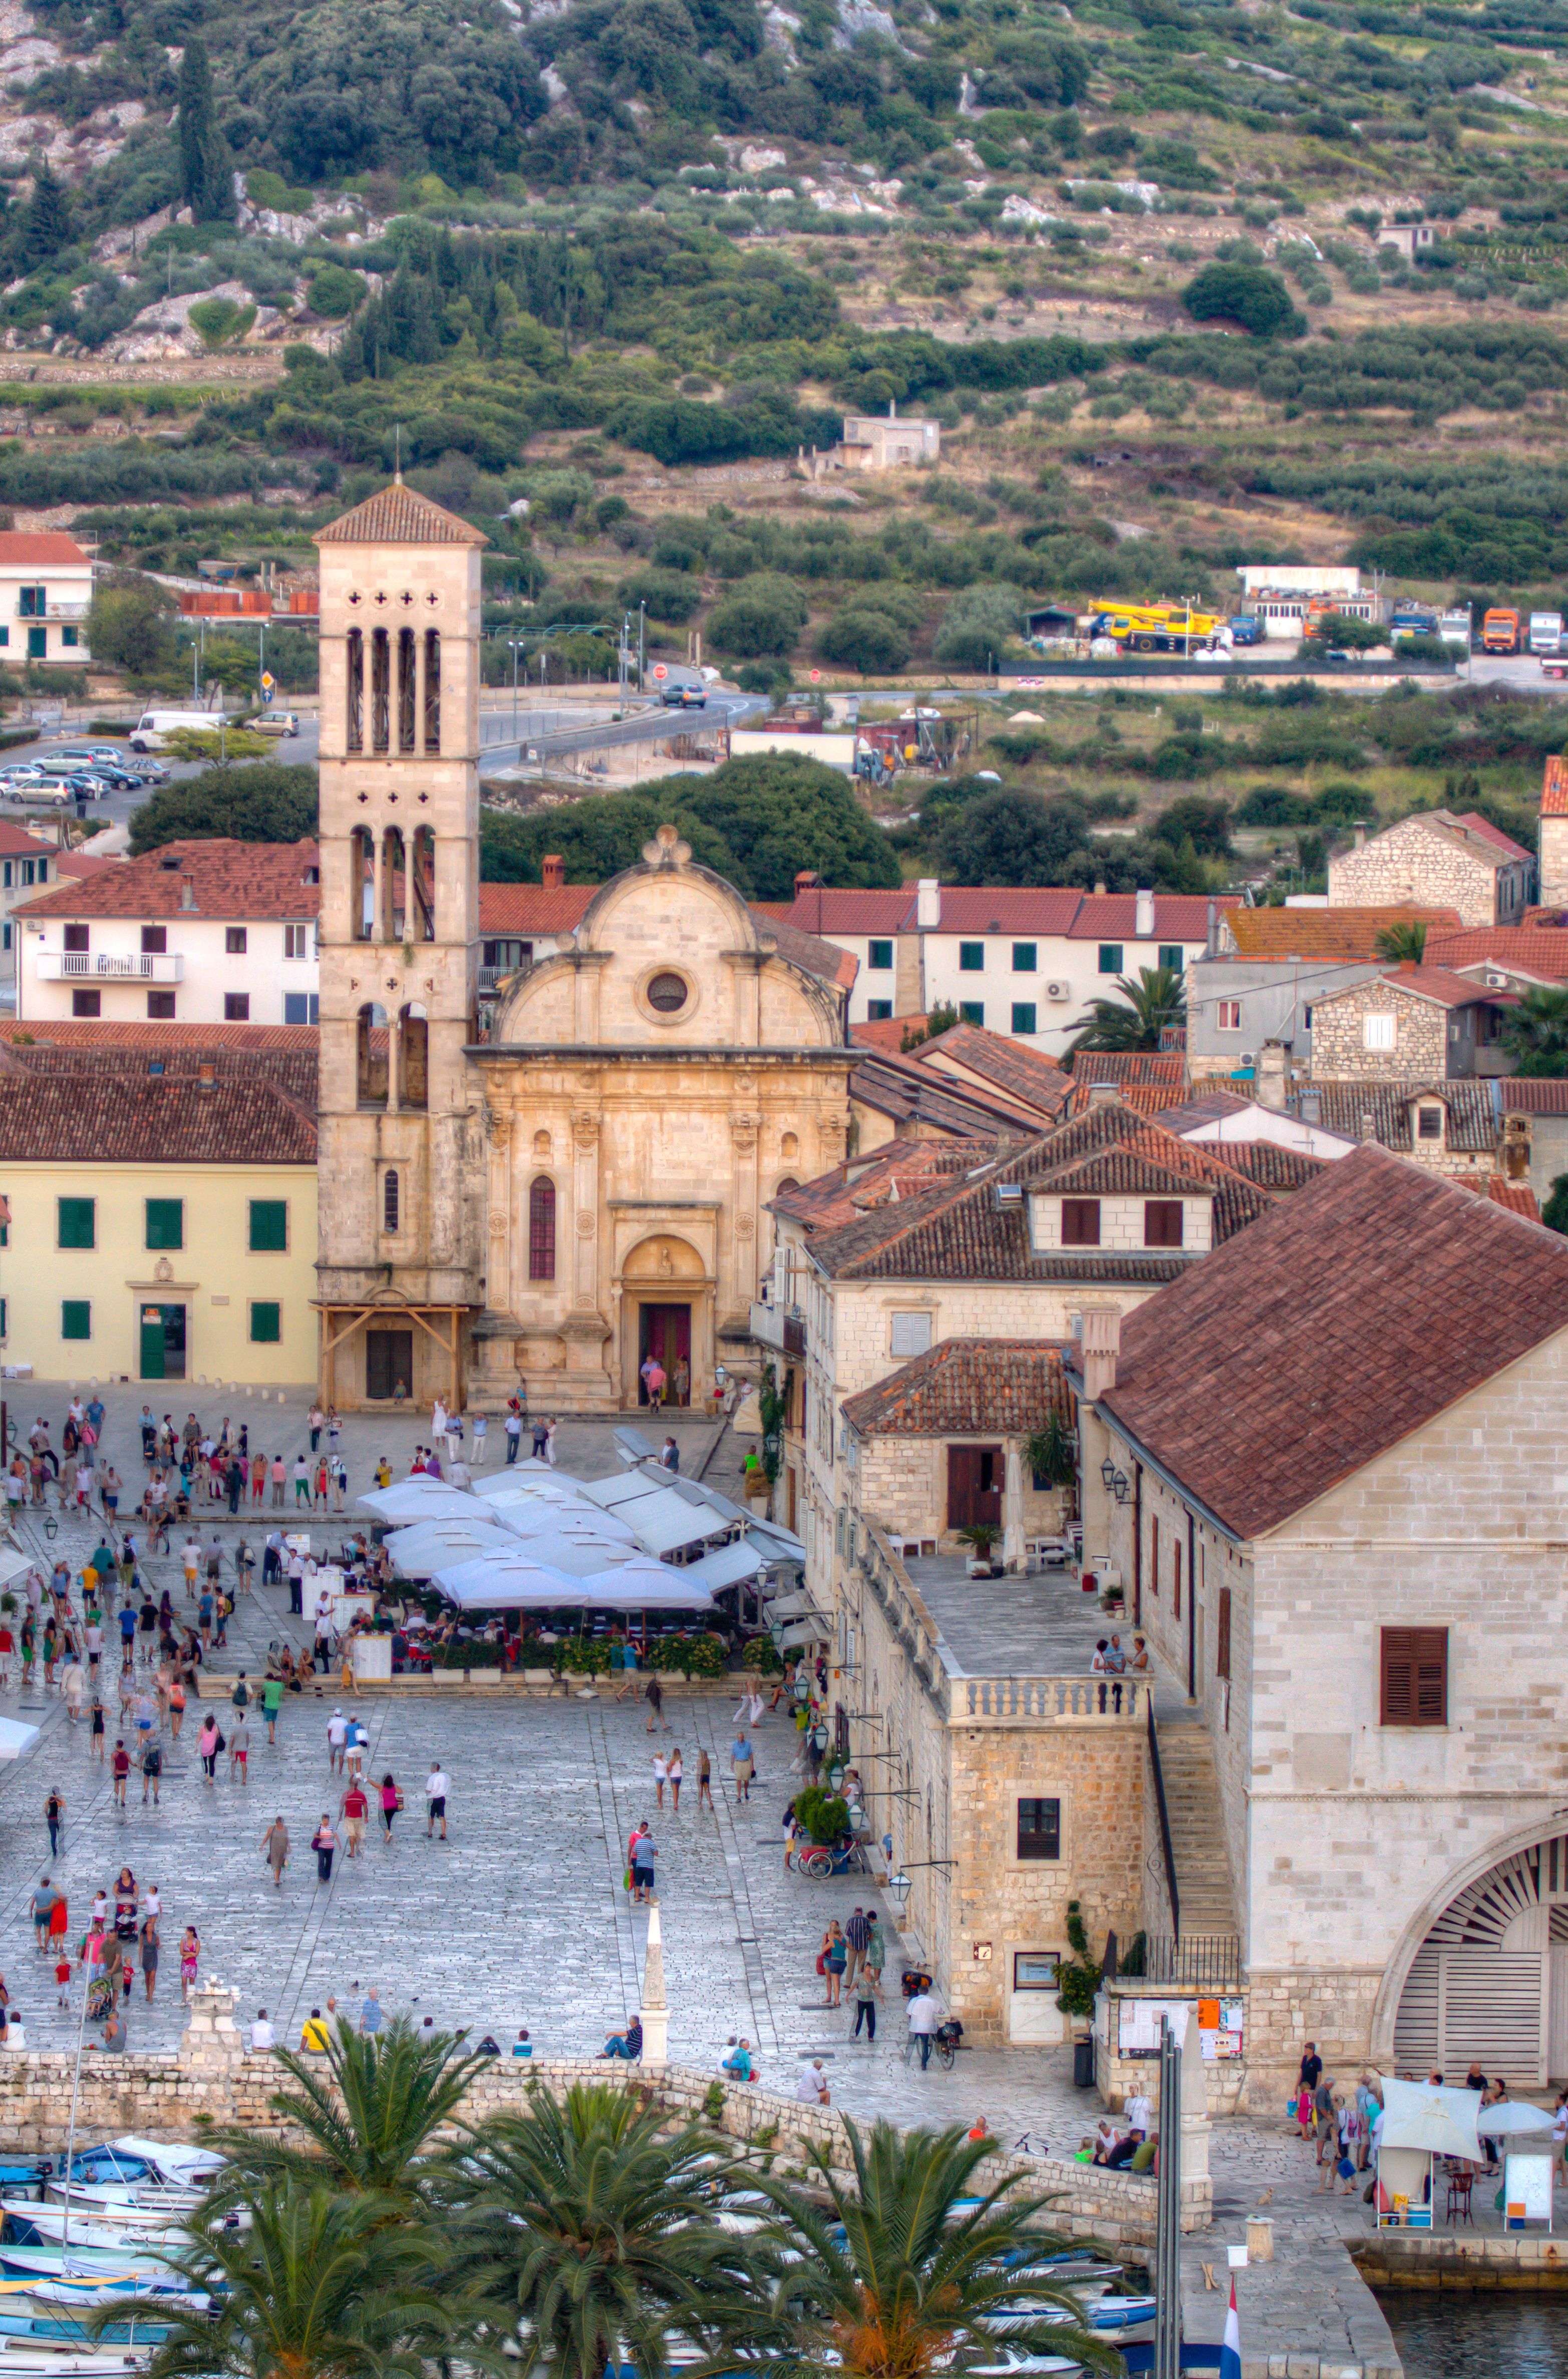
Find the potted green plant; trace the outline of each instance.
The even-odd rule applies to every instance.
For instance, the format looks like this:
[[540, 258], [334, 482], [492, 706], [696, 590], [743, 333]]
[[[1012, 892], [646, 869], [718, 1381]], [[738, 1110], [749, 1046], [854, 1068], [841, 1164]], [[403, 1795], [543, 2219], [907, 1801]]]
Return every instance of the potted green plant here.
[[1002, 1530], [998, 1523], [983, 1521], [970, 1524], [957, 1532], [960, 1541], [972, 1548], [967, 1565], [969, 1575], [976, 1577], [998, 1575], [999, 1565], [995, 1556], [995, 1550], [1002, 1535]]

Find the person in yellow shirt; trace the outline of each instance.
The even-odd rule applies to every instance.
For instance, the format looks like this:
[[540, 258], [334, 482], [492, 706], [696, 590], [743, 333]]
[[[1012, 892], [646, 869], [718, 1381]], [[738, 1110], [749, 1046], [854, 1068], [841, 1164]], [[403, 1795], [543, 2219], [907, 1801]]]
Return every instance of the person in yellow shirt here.
[[374, 1474], [378, 1489], [383, 1490], [391, 1485], [392, 1474], [387, 1457], [383, 1455], [379, 1460]]
[[325, 2055], [329, 2043], [328, 2029], [319, 2008], [313, 2008], [310, 2016], [302, 2026], [301, 2047], [302, 2052]]

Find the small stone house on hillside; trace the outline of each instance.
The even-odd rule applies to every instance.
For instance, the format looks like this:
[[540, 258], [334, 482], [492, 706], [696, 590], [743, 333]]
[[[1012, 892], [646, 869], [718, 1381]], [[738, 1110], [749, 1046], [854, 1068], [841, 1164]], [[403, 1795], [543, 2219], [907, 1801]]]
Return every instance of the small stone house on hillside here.
[[[1115, 1328], [1119, 1345], [1067, 1352], [1068, 1382], [1079, 1395], [1085, 1540], [1104, 1533], [1128, 1583], [1130, 1615], [1185, 1684], [1213, 1753], [1207, 1839], [1227, 1864], [1239, 1929], [1250, 2104], [1275, 2106], [1310, 2037], [1332, 2071], [1464, 2070], [1472, 2058], [1526, 2091], [1568, 2072], [1568, 1674], [1557, 1649], [1568, 1614], [1568, 1527], [1559, 1420], [1568, 1389], [1568, 1240], [1375, 1146], [1360, 1147]], [[1102, 1463], [1128, 1482], [1121, 1501], [1103, 1490]]]
[[1367, 1080], [1323, 1084], [1302, 1095], [1302, 1105], [1311, 1104], [1318, 1122], [1348, 1141], [1372, 1142], [1441, 1174], [1461, 1175], [1495, 1170], [1501, 1163], [1503, 1136], [1502, 1093], [1514, 1087], [1490, 1081], [1438, 1080], [1423, 1082]]
[[1358, 827], [1353, 850], [1330, 857], [1329, 905], [1375, 906], [1408, 902], [1455, 909], [1464, 925], [1477, 927], [1518, 922], [1531, 900], [1535, 857], [1478, 813], [1458, 815], [1440, 810], [1411, 815], [1369, 839]]
[[1352, 1080], [1364, 1076], [1424, 1081], [1506, 1073], [1512, 1066], [1501, 1045], [1502, 1022], [1514, 996], [1444, 968], [1406, 963], [1339, 989], [1321, 992], [1312, 1004], [1312, 1072], [1316, 1082]]

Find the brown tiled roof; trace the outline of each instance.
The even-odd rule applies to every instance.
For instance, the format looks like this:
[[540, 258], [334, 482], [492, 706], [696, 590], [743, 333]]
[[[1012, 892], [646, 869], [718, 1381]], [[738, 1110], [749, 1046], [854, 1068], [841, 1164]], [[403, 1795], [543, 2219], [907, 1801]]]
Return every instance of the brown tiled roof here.
[[1497, 1086], [1503, 1113], [1521, 1114], [1568, 1114], [1568, 1080], [1554, 1078], [1514, 1077], [1502, 1078]]
[[66, 856], [55, 844], [28, 832], [10, 821], [0, 821], [0, 856], [47, 857], [58, 863]]
[[1490, 966], [1499, 971], [1510, 970], [1552, 982], [1568, 978], [1568, 931], [1551, 926], [1513, 926], [1429, 934], [1425, 956], [1429, 963], [1451, 971]]
[[134, 1059], [113, 1067], [81, 1058], [44, 1067], [16, 1063], [17, 1053], [0, 1069], [0, 1160], [84, 1164], [315, 1165], [318, 1136], [313, 1109], [260, 1071], [219, 1065], [212, 1084], [203, 1088], [193, 1067], [181, 1067], [155, 1076]]
[[1057, 1346], [1031, 1339], [945, 1339], [873, 1387], [843, 1401], [842, 1415], [860, 1434], [940, 1437], [979, 1435], [1021, 1437], [1042, 1428], [1052, 1413], [1067, 1421], [1071, 1407]]
[[850, 1076], [850, 1099], [893, 1119], [894, 1123], [964, 1139], [1033, 1129], [1034, 1117], [1006, 1095], [960, 1082], [917, 1063], [914, 1056], [881, 1051], [864, 1051]]
[[535, 884], [481, 882], [479, 888], [479, 923], [482, 935], [502, 936], [525, 936], [573, 932], [599, 888], [586, 885], [543, 886]]
[[[1484, 985], [1440, 966], [1407, 963], [1383, 969], [1380, 981], [1390, 990], [1402, 993], [1451, 1008], [1480, 1004], [1494, 1004], [1502, 995], [1490, 994]], [[1343, 990], [1321, 991], [1314, 995], [1313, 1007], [1320, 1008], [1366, 993], [1373, 977]]]
[[36, 532], [9, 530], [0, 531], [0, 567], [87, 566], [90, 558], [72, 537], [63, 532]]
[[947, 1139], [901, 1139], [887, 1142], [868, 1156], [849, 1160], [822, 1176], [774, 1198], [770, 1210], [792, 1217], [813, 1229], [833, 1230], [878, 1206], [917, 1195], [942, 1180], [952, 1181], [995, 1159], [997, 1144], [993, 1138], [967, 1141]]
[[0, 1018], [0, 1048], [75, 1051], [123, 1048], [196, 1063], [225, 1054], [294, 1055], [315, 1067], [320, 1037], [318, 1027], [304, 1026], [63, 1020], [32, 1020]]
[[1073, 1081], [1080, 1090], [1093, 1084], [1113, 1084], [1122, 1090], [1134, 1083], [1154, 1085], [1177, 1095], [1185, 1092], [1188, 1084], [1187, 1060], [1183, 1054], [1149, 1051], [1122, 1052], [1080, 1050], [1074, 1058]]
[[[1071, 939], [1126, 941], [1137, 938], [1135, 894], [1083, 896], [1077, 916], [1068, 930]], [[1207, 941], [1209, 903], [1208, 897], [1154, 894], [1154, 931], [1149, 938], [1165, 942], [1200, 943]], [[1239, 895], [1223, 895], [1215, 904], [1220, 915], [1225, 915], [1239, 903]]]
[[837, 933], [885, 936], [913, 929], [916, 895], [913, 885], [895, 888], [813, 887], [799, 891], [790, 904], [767, 903], [768, 913], [802, 931], [830, 936]]
[[853, 953], [784, 921], [754, 913], [754, 921], [761, 933], [774, 940], [780, 957], [802, 971], [845, 991], [852, 987], [858, 974], [860, 962]]
[[1528, 1220], [1538, 1222], [1541, 1219], [1539, 1206], [1533, 1190], [1527, 1183], [1509, 1181], [1493, 1172], [1478, 1172], [1470, 1174], [1448, 1176], [1459, 1186], [1487, 1199]]
[[313, 839], [292, 844], [264, 844], [224, 839], [181, 840], [77, 882], [65, 884], [27, 903], [29, 917], [168, 919], [182, 914], [184, 878], [194, 878], [194, 912], [209, 919], [235, 922], [303, 921], [318, 915], [320, 897], [320, 883], [308, 880], [309, 871], [319, 872], [319, 846]]
[[489, 540], [482, 532], [397, 479], [320, 531], [314, 541], [319, 545], [329, 543], [486, 546]]
[[[850, 1039], [852, 1044], [887, 1053], [899, 1054], [905, 1033], [925, 1030], [926, 1019], [924, 1014], [917, 1013], [885, 1019], [866, 1020], [850, 1025]], [[768, 913], [766, 904], [754, 904], [754, 913]]]
[[[1036, 1251], [1031, 1244], [1026, 1202], [1031, 1190], [1063, 1194], [1064, 1186], [1094, 1179], [1099, 1167], [1110, 1194], [1211, 1194], [1215, 1240], [1227, 1238], [1268, 1209], [1270, 1196], [1197, 1144], [1158, 1130], [1121, 1103], [1103, 1102], [972, 1175], [877, 1210], [813, 1239], [813, 1255], [831, 1276], [844, 1278], [933, 1278], [1158, 1282], [1171, 1279], [1194, 1260], [1190, 1254], [1083, 1250]], [[997, 1202], [998, 1183], [1019, 1183], [1026, 1198], [1014, 1205]]]
[[1204, 1125], [1250, 1111], [1255, 1102], [1224, 1090], [1212, 1090], [1177, 1104], [1162, 1108], [1153, 1118], [1163, 1128], [1183, 1137]]
[[[1528, 859], [1531, 855], [1478, 814], [1458, 815], [1443, 809], [1411, 812], [1395, 826], [1412, 824], [1450, 838], [1476, 861], [1497, 869], [1514, 861]], [[1396, 831], [1393, 826], [1384, 834]]]
[[1498, 1137], [1500, 1110], [1495, 1101], [1496, 1084], [1486, 1079], [1448, 1079], [1427, 1083], [1371, 1080], [1318, 1083], [1307, 1095], [1317, 1103], [1317, 1119], [1327, 1129], [1353, 1141], [1368, 1138], [1400, 1154], [1412, 1150], [1410, 1104], [1418, 1099], [1440, 1098], [1447, 1109], [1446, 1147], [1454, 1153], [1491, 1155]]
[[910, 1053], [918, 1062], [942, 1073], [952, 1066], [1035, 1108], [1043, 1118], [1055, 1121], [1064, 1113], [1072, 1087], [1072, 1077], [1048, 1057], [1016, 1040], [970, 1023], [959, 1023], [924, 1043]]
[[1546, 757], [1540, 809], [1541, 816], [1568, 816], [1568, 768], [1562, 755], [1554, 754]]
[[1068, 888], [976, 888], [943, 886], [940, 894], [940, 931], [950, 933], [983, 935], [989, 932], [1054, 936], [1069, 935], [1085, 898], [1081, 891]]
[[1568, 1241], [1381, 1149], [1363, 1146], [1123, 1321], [1116, 1384], [1101, 1407], [1198, 1503], [1242, 1539], [1271, 1531], [1568, 1324]]
[[1321, 1174], [1327, 1163], [1340, 1160], [1325, 1159], [1286, 1148], [1275, 1142], [1261, 1139], [1245, 1141], [1227, 1141], [1223, 1148], [1223, 1161], [1229, 1169], [1238, 1172], [1260, 1188], [1286, 1194], [1310, 1183]]
[[60, 852], [55, 862], [56, 876], [63, 879], [85, 879], [104, 869], [125, 863], [120, 857], [107, 853], [96, 853], [82, 851]]
[[1378, 958], [1378, 935], [1396, 925], [1423, 923], [1429, 926], [1427, 950], [1430, 957], [1436, 929], [1458, 927], [1457, 911], [1405, 904], [1382, 907], [1264, 908], [1232, 907], [1225, 912], [1220, 936], [1222, 946], [1229, 942], [1240, 957], [1268, 960], [1367, 961]]
[[1510, 859], [1527, 862], [1533, 859], [1533, 854], [1480, 813], [1455, 814], [1459, 824], [1491, 843]]

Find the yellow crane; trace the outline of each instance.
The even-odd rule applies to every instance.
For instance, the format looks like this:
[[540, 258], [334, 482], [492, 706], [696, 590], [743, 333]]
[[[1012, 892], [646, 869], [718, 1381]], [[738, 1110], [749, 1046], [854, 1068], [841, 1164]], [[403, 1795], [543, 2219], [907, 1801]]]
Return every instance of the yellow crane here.
[[1133, 651], [1185, 651], [1207, 643], [1224, 622], [1224, 615], [1208, 613], [1188, 602], [1142, 604], [1095, 602], [1089, 607], [1090, 634], [1094, 637], [1106, 637]]

